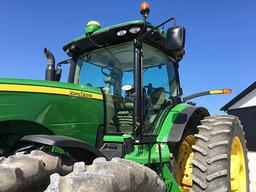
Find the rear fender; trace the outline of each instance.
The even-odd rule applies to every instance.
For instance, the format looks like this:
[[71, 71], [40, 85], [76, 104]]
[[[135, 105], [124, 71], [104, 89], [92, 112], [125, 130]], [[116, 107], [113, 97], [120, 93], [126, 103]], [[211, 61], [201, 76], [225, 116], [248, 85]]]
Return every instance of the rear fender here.
[[182, 137], [184, 131], [189, 121], [193, 115], [193, 114], [198, 113], [204, 117], [209, 115], [209, 113], [207, 109], [203, 107], [197, 107], [183, 103], [176, 106], [170, 110], [162, 124], [159, 134], [157, 138], [157, 142], [168, 143], [175, 143], [180, 141]]
[[168, 136], [167, 141], [169, 143], [176, 143], [180, 141], [184, 132], [185, 128], [187, 127], [190, 120], [195, 113], [199, 113], [202, 117], [205, 117], [210, 115], [207, 109], [203, 107], [198, 107], [190, 106], [192, 107], [188, 107], [181, 112], [176, 118], [170, 131]]

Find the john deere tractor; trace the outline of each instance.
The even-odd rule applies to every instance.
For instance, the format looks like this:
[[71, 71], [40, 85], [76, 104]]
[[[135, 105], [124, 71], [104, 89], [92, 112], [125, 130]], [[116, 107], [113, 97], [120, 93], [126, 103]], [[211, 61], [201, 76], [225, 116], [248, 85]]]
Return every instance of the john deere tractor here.
[[[0, 79], [0, 151], [1, 155], [0, 164], [0, 191], [45, 191], [58, 192], [77, 191], [104, 192], [143, 191], [190, 192], [248, 192], [249, 188], [246, 144], [241, 124], [237, 117], [228, 115], [211, 116], [206, 108], [197, 106], [189, 100], [199, 96], [214, 94], [227, 94], [232, 91], [228, 89], [212, 90], [195, 94], [182, 98], [182, 91], [178, 74], [179, 62], [183, 57], [185, 41], [185, 28], [176, 25], [176, 20], [171, 18], [157, 26], [148, 22], [149, 6], [145, 1], [141, 6], [142, 20], [132, 21], [103, 28], [95, 21], [90, 21], [85, 30], [85, 34], [64, 45], [63, 50], [68, 54], [69, 58], [56, 64], [53, 54], [47, 49], [43, 50], [48, 60], [45, 80], [5, 79]], [[60, 82], [61, 77], [61, 67], [65, 64], [70, 65], [68, 83]], [[163, 31], [160, 26], [172, 23], [167, 32]]]

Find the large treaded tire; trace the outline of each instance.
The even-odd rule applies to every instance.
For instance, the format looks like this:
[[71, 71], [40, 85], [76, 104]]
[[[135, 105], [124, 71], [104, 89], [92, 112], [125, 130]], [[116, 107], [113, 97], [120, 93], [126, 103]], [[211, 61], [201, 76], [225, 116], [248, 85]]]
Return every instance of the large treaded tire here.
[[0, 157], [0, 192], [12, 192], [17, 191], [21, 192], [26, 191], [31, 191], [36, 192], [45, 190], [50, 182], [50, 175], [57, 172], [63, 175], [67, 174], [72, 171], [72, 166], [64, 166], [60, 157], [56, 155], [51, 155], [42, 151], [33, 150], [30, 154], [18, 153], [7, 158], [3, 157]]
[[74, 166], [73, 172], [63, 177], [58, 174], [51, 175], [51, 182], [45, 192], [69, 192], [73, 191], [86, 192], [143, 192], [165, 192], [165, 183], [159, 179], [156, 173], [152, 170], [144, 166], [131, 161], [126, 160], [118, 158], [114, 158], [110, 161], [106, 161], [105, 158], [98, 158], [94, 160], [92, 165], [87, 166], [82, 162], [75, 163]]
[[231, 147], [233, 139], [237, 137], [240, 139], [245, 161], [246, 179], [246, 188], [247, 188], [245, 192], [249, 192], [248, 164], [247, 151], [246, 146], [246, 142], [244, 138], [244, 133], [242, 129], [241, 123], [237, 117], [228, 115], [220, 116], [207, 117], [201, 121], [201, 125], [198, 126], [198, 134], [195, 134], [196, 140], [196, 144], [192, 147], [195, 151], [194, 157], [192, 161], [193, 169], [191, 177], [193, 181], [191, 192], [230, 192], [231, 190], [230, 168], [231, 154]]

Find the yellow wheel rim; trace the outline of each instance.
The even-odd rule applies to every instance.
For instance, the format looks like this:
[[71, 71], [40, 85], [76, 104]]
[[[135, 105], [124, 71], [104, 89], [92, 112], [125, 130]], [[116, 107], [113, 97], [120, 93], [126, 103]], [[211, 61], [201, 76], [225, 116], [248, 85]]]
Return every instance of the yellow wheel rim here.
[[233, 192], [245, 192], [246, 190], [246, 171], [244, 154], [242, 145], [240, 140], [239, 137], [236, 136], [233, 140], [232, 142], [231, 151], [230, 171], [231, 190]]
[[192, 166], [191, 162], [194, 156], [194, 152], [192, 148], [192, 145], [194, 145], [196, 140], [194, 136], [193, 135], [189, 135], [184, 139], [179, 148], [177, 160], [177, 166], [174, 174], [177, 182], [180, 187], [181, 192], [189, 192], [192, 186], [192, 180], [190, 176], [190, 175], [192, 172]]

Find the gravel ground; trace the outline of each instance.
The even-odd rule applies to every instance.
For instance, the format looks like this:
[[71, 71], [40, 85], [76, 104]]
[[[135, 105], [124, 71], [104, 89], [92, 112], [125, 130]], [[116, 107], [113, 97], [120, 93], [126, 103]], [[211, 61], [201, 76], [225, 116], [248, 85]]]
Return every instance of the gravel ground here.
[[256, 162], [255, 164], [256, 160], [256, 152], [249, 152], [248, 155], [249, 161], [250, 177], [250, 192], [256, 192]]

